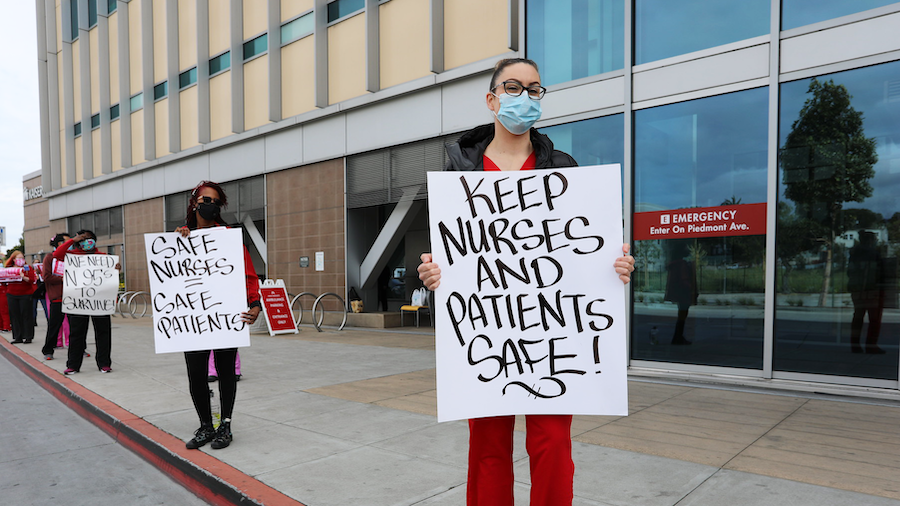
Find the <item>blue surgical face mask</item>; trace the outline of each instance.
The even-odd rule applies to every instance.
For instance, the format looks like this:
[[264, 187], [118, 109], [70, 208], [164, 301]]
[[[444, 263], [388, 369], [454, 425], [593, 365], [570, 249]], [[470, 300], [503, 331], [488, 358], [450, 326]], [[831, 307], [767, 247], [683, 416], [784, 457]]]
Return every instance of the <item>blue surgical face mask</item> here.
[[90, 251], [94, 249], [96, 242], [94, 239], [84, 239], [86, 240], [81, 241], [80, 245], [82, 250], [85, 251]]
[[511, 133], [515, 135], [521, 135], [528, 131], [541, 116], [541, 110], [540, 101], [531, 99], [525, 91], [518, 96], [514, 96], [504, 93], [497, 96], [500, 102], [500, 110], [495, 115], [503, 126]]

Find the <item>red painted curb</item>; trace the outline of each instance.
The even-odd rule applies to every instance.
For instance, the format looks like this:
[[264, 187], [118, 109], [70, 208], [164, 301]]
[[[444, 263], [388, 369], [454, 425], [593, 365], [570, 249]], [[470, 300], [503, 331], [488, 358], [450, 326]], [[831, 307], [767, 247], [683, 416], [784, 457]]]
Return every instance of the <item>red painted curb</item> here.
[[187, 450], [183, 442], [123, 408], [55, 371], [3, 339], [0, 339], [0, 354], [65, 405], [108, 434], [118, 442], [156, 467], [203, 500], [217, 506], [244, 506], [251, 504], [270, 506], [306, 506], [275, 489], [203, 452]]

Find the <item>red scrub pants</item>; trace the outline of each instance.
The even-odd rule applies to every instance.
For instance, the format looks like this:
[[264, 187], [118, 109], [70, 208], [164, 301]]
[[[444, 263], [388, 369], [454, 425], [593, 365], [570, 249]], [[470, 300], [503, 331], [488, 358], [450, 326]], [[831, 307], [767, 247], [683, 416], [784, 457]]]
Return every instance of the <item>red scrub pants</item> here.
[[[572, 415], [526, 415], [526, 449], [530, 459], [531, 491], [530, 506], [568, 506], [572, 504], [574, 467], [570, 432], [572, 420]], [[513, 434], [515, 416], [469, 419], [470, 432], [467, 495], [467, 506], [513, 506]]]

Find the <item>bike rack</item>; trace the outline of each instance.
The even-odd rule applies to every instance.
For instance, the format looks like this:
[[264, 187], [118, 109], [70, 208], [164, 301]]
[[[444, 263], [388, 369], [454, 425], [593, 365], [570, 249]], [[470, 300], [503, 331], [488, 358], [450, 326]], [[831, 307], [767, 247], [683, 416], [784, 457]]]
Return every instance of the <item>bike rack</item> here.
[[312, 308], [312, 313], [317, 331], [322, 332], [321, 326], [325, 316], [325, 311], [323, 307], [322, 310], [321, 317], [316, 320], [316, 309], [320, 301], [327, 296], [333, 296], [339, 300], [343, 308], [343, 320], [338, 330], [342, 330], [347, 322], [347, 313], [348, 313], [346, 304], [343, 298], [338, 294], [331, 292], [326, 292], [319, 296], [315, 301]]
[[[303, 292], [291, 298], [290, 309], [293, 313], [294, 305], [301, 297], [306, 296], [316, 297], [314, 293], [308, 292]], [[303, 310], [302, 303], [299, 308], [299, 313], [296, 322], [298, 328], [302, 320]], [[313, 317], [314, 320], [314, 314]]]
[[[144, 317], [146, 315], [148, 307], [148, 302], [147, 297], [149, 294], [143, 291], [137, 291], [132, 294], [128, 299], [127, 306], [132, 317], [132, 318], [136, 319]], [[137, 311], [137, 303], [134, 299], [140, 295], [141, 307], [141, 312], [140, 316], [134, 316]]]
[[[116, 312], [118, 312], [120, 316], [124, 318], [126, 316], [125, 311], [125, 307], [122, 306], [122, 303], [126, 301], [129, 296], [135, 293], [135, 291], [125, 291], [117, 294], [116, 305]], [[115, 311], [112, 315], [115, 316]]]

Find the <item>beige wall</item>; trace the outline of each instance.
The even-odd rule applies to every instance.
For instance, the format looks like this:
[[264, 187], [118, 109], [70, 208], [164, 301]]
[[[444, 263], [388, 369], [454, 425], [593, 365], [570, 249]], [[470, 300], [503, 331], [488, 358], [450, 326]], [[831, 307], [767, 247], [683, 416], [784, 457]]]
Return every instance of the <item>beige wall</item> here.
[[178, 8], [179, 57], [179, 69], [183, 71], [197, 65], [197, 46], [196, 13], [196, 2], [192, 1], [178, 1]]
[[[283, 22], [296, 16], [313, 8], [314, 4], [314, 0], [281, 0], [281, 21]], [[279, 35], [279, 41], [280, 39], [280, 33]]]
[[358, 14], [328, 28], [328, 101], [332, 104], [368, 93], [365, 87], [365, 14]]
[[444, 2], [444, 48], [445, 68], [447, 70], [504, 53], [508, 51], [508, 0], [452, 0]]
[[65, 137], [66, 133], [65, 128], [59, 132], [60, 152], [61, 153], [60, 158], [61, 175], [60, 176], [61, 186], [64, 187], [68, 185], [67, 176], [67, 170], [65, 150]]
[[99, 112], [100, 102], [99, 57], [99, 29], [96, 27], [89, 32], [89, 58], [91, 86], [91, 115], [95, 114]]
[[282, 47], [282, 116], [286, 118], [315, 109], [314, 36], [308, 36]]
[[198, 86], [193, 86], [180, 92], [180, 115], [181, 137], [181, 149], [184, 150], [199, 144], [198, 102]]
[[164, 199], [160, 197], [123, 206], [125, 238], [125, 251], [126, 259], [125, 263], [126, 281], [129, 290], [136, 290], [149, 291], [149, 281], [143, 237], [145, 233], [158, 233], [164, 231]]
[[[344, 242], [343, 159], [338, 159], [272, 173], [266, 176], [267, 194], [267, 222], [268, 274], [270, 279], [284, 279], [289, 291], [296, 293], [307, 291], [317, 294], [327, 292], [345, 294], [344, 261], [345, 257]], [[313, 263], [307, 268], [299, 267], [298, 257], [306, 256], [314, 260], [316, 251], [323, 251], [325, 255], [325, 271], [316, 272]], [[338, 302], [332, 298], [323, 299], [327, 311], [339, 310]]]
[[144, 0], [132, 0], [128, 5], [129, 29], [129, 50], [130, 80], [129, 95], [134, 95], [142, 90], [142, 61], [141, 38], [141, 2]]
[[[122, 162], [121, 145], [121, 125], [120, 120], [115, 120], [110, 123], [111, 132], [110, 137], [111, 141], [112, 169], [114, 171], [120, 170], [123, 166]], [[120, 114], [127, 114], [120, 106]]]
[[209, 0], [209, 56], [215, 55], [229, 49], [230, 45], [230, 13], [229, 0]]
[[268, 26], [267, 16], [268, 12], [268, 0], [243, 0], [243, 39], [247, 40], [266, 31]]
[[[135, 112], [131, 113], [131, 139], [132, 165], [137, 165], [141, 163], [145, 160], [144, 156], [145, 152], [144, 145], [144, 126], [143, 119], [144, 111], [142, 109]], [[127, 114], [127, 109], [121, 113], [123, 114]]]
[[74, 140], [75, 161], [76, 183], [84, 181], [83, 172], [83, 143], [85, 138], [89, 136], [89, 131], [83, 131], [83, 134]]
[[248, 130], [269, 123], [268, 54], [264, 54], [244, 64], [244, 129]]
[[166, 4], [165, 0], [153, 0], [152, 12], [153, 18], [153, 46], [154, 74], [153, 79], [154, 83], [158, 83], [167, 79], [167, 41]]
[[94, 177], [102, 175], [101, 154], [101, 141], [100, 128], [90, 131], [90, 137], [92, 145], [92, 173]]
[[170, 153], [169, 144], [169, 123], [168, 98], [165, 98], [153, 104], [155, 116], [155, 127], [156, 157], [159, 158]]
[[62, 21], [62, 15], [61, 4], [59, 0], [57, 0], [56, 5], [56, 24], [57, 34], [56, 41], [57, 45], [56, 52], [59, 53], [62, 49], [63, 44]]
[[120, 95], [119, 78], [119, 58], [118, 35], [119, 28], [118, 24], [118, 10], [109, 17], [109, 41], [108, 46], [109, 50], [110, 88], [110, 104], [113, 105], [119, 102]]
[[431, 74], [430, 69], [430, 25], [427, 21], [430, 16], [430, 0], [394, 0], [379, 6], [380, 68], [380, 87], [386, 88]]
[[216, 140], [232, 134], [231, 90], [232, 92], [230, 69], [210, 79], [210, 134], [211, 140]]
[[[80, 45], [82, 41], [78, 40], [72, 44], [73, 74], [73, 91], [72, 96], [74, 100], [74, 122], [76, 123], [80, 121], [82, 116], [81, 97], [81, 84], [80, 61]], [[67, 125], [67, 128], [71, 128], [71, 125]]]
[[[23, 231], [25, 247], [24, 253], [29, 263], [33, 261], [32, 256], [43, 251], [45, 255], [50, 250], [49, 241], [54, 232], [50, 231], [49, 214], [49, 202], [44, 198], [38, 198], [24, 202], [24, 224]], [[31, 189], [42, 185], [42, 177], [36, 177], [23, 182], [25, 188]]]

